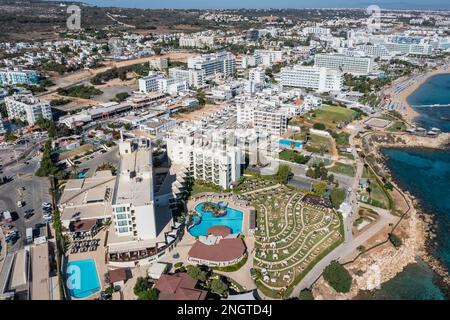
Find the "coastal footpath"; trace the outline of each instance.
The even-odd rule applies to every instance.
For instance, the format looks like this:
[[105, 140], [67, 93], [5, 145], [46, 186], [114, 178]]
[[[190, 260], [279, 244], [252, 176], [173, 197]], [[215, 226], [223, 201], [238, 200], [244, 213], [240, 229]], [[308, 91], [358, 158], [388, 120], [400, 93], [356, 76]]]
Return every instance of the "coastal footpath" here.
[[[391, 182], [394, 188], [391, 194], [394, 200], [394, 209], [392, 213], [398, 216], [398, 221], [395, 225], [386, 227], [364, 244], [366, 250], [353, 257], [347, 257], [341, 260], [353, 278], [351, 289], [348, 293], [339, 293], [332, 289], [322, 277], [315, 283], [312, 289], [315, 299], [335, 299], [340, 300], [353, 299], [362, 291], [370, 291], [377, 288], [381, 284], [390, 280], [405, 269], [409, 264], [416, 263], [418, 257], [427, 263], [440, 277], [445, 287], [450, 287], [450, 280], [447, 269], [428, 252], [434, 235], [432, 222], [432, 218], [420, 209], [420, 205], [412, 195], [400, 189], [395, 182]], [[382, 159], [380, 148], [404, 148], [417, 147], [439, 149], [446, 148], [450, 142], [450, 133], [443, 133], [436, 137], [418, 136], [405, 133], [380, 132], [376, 131], [368, 133], [361, 137], [361, 142], [365, 143], [373, 156], [378, 159]], [[395, 248], [388, 239], [390, 233], [394, 233], [402, 240], [402, 244], [399, 248]], [[386, 175], [390, 175], [389, 171], [383, 163], [382, 168]]]

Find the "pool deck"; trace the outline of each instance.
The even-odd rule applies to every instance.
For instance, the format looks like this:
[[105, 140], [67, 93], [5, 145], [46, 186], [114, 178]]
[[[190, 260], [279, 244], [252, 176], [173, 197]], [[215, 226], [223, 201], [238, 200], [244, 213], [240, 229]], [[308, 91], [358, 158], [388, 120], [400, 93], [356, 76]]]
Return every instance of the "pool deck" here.
[[[100, 297], [100, 292], [105, 289], [104, 276], [108, 271], [107, 267], [105, 263], [106, 252], [106, 248], [103, 246], [106, 235], [106, 231], [103, 229], [93, 238], [100, 239], [98, 248], [96, 251], [71, 254], [67, 254], [67, 263], [76, 261], [81, 260], [87, 260], [91, 259], [95, 261], [95, 265], [97, 272], [100, 287], [99, 291], [89, 296], [84, 298], [69, 297], [73, 300], [91, 300]], [[69, 293], [67, 289], [67, 295]]]

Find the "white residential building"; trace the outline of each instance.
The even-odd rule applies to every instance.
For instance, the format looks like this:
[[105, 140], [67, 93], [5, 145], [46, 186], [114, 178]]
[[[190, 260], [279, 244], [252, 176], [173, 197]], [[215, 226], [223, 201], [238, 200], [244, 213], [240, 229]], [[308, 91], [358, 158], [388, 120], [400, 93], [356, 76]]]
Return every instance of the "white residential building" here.
[[155, 59], [150, 59], [150, 63], [149, 61], [150, 66], [160, 71], [162, 71], [168, 68], [168, 59], [166, 58], [153, 58]]
[[39, 118], [52, 119], [52, 113], [50, 104], [47, 101], [41, 100], [31, 95], [20, 94], [16, 94], [5, 98], [5, 102], [8, 116], [8, 119], [13, 119], [18, 118], [23, 121], [27, 121], [29, 125], [34, 125]]
[[165, 77], [161, 74], [150, 72], [149, 71], [149, 75], [138, 80], [139, 87], [139, 91], [142, 92], [148, 93], [149, 92], [154, 92], [158, 91], [159, 87], [158, 84], [158, 80], [163, 79]]
[[274, 50], [268, 50], [256, 49], [254, 54], [256, 55], [254, 56], [259, 56], [261, 60], [261, 64], [265, 66], [270, 66], [275, 63], [280, 62], [282, 62], [282, 57], [283, 53], [282, 51]]
[[350, 56], [339, 54], [317, 54], [314, 58], [314, 65], [317, 67], [324, 67], [333, 70], [340, 71], [344, 73], [349, 73], [355, 75], [367, 75], [372, 72], [373, 66], [373, 62], [372, 58], [368, 57], [364, 57]]
[[256, 128], [273, 135], [280, 135], [287, 131], [287, 126], [288, 116], [287, 111], [279, 108], [262, 104], [257, 101], [245, 101], [245, 102], [237, 104], [237, 123], [250, 125], [254, 128]]
[[163, 93], [167, 93], [171, 95], [176, 95], [180, 93], [188, 90], [188, 85], [186, 81], [184, 80], [178, 80], [171, 78], [167, 79], [159, 79], [157, 80], [158, 86], [158, 91]]
[[343, 83], [343, 76], [341, 72], [324, 68], [296, 65], [296, 66], [281, 68], [281, 85], [284, 87], [295, 87], [312, 89], [318, 92], [341, 91]]
[[0, 135], [5, 133], [6, 132], [3, 124], [3, 122], [0, 118]]
[[195, 35], [191, 36], [183, 36], [179, 38], [179, 43], [180, 47], [201, 48], [209, 48], [213, 47], [215, 42], [215, 38], [212, 36], [204, 36]]
[[262, 68], [254, 68], [249, 71], [249, 80], [255, 83], [264, 83], [265, 81], [265, 70]]
[[206, 80], [205, 71], [203, 70], [186, 69], [178, 68], [170, 68], [169, 71], [169, 77], [178, 80], [186, 80], [190, 87], [191, 86], [195, 88], [201, 88], [205, 86], [206, 84]]
[[188, 58], [188, 69], [201, 70], [205, 71], [205, 76], [208, 77], [215, 76], [216, 74], [220, 74], [226, 77], [232, 76], [234, 72], [236, 64], [235, 57], [234, 55], [228, 52], [219, 52], [215, 53], [207, 54], [191, 57]]
[[39, 83], [39, 76], [37, 72], [33, 70], [23, 70], [20, 68], [16, 68], [12, 69], [0, 69], [0, 85], [4, 85], [25, 84], [31, 85]]
[[327, 28], [319, 27], [320, 26], [316, 26], [312, 27], [305, 27], [303, 30], [303, 34], [308, 35], [306, 34], [323, 35], [331, 35], [331, 29]]
[[211, 141], [207, 139], [174, 134], [166, 139], [167, 145], [167, 154], [172, 164], [181, 165], [196, 179], [212, 183], [226, 189], [232, 188], [234, 183], [238, 182], [241, 175], [241, 151], [238, 147], [232, 146], [227, 146], [220, 142]]

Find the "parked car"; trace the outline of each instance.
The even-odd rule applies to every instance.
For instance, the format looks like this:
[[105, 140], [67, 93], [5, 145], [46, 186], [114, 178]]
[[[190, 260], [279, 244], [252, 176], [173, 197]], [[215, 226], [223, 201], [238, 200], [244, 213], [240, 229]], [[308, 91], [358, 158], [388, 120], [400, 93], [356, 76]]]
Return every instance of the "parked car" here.
[[10, 212], [8, 211], [4, 211], [3, 214], [3, 219], [6, 220], [4, 221], [8, 223], [12, 222], [12, 217]]
[[17, 201], [17, 207], [21, 208], [22, 207], [24, 206], [24, 202], [22, 201]]

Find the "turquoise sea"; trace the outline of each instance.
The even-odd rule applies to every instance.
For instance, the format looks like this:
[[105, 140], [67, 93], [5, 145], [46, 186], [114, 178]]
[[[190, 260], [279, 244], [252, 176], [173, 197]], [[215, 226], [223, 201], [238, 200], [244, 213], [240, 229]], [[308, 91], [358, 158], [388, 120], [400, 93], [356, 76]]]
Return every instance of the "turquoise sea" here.
[[450, 74], [443, 74], [441, 75], [436, 75], [430, 78], [412, 94], [407, 98], [408, 102], [415, 110], [419, 112], [420, 116], [415, 119], [416, 123], [428, 129], [432, 127], [436, 127], [446, 132], [450, 132]]
[[[438, 257], [450, 270], [450, 150], [437, 150], [417, 148], [405, 149], [396, 149], [390, 148], [381, 150], [387, 159], [387, 165], [390, 169], [394, 180], [398, 183], [401, 188], [408, 191], [418, 199], [426, 212], [433, 215], [436, 226], [436, 244], [431, 253]], [[401, 273], [393, 279], [382, 285], [381, 289], [370, 293], [363, 293], [358, 296], [359, 299], [407, 299], [424, 300], [449, 299], [448, 293], [439, 287], [437, 275], [423, 262], [419, 260], [418, 263], [409, 266]], [[450, 117], [450, 75], [438, 75], [431, 78], [410, 96], [408, 100], [421, 115], [415, 121], [425, 128], [437, 127], [443, 131], [450, 132], [450, 122], [445, 119]]]

